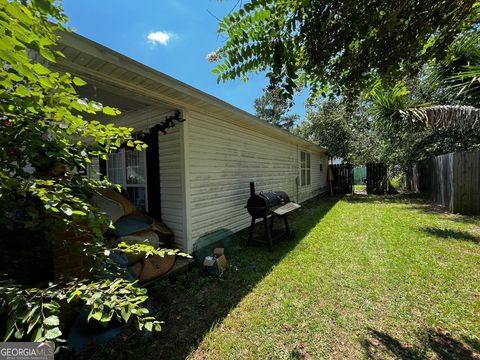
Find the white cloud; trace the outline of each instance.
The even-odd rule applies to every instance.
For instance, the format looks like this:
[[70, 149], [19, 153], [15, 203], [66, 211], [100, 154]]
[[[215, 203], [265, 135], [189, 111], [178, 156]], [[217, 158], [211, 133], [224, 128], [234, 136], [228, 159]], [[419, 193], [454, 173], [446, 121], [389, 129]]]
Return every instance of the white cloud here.
[[157, 32], [151, 32], [147, 37], [148, 40], [153, 43], [159, 43], [165, 46], [166, 46], [169, 41], [175, 37], [175, 34], [169, 32], [159, 31]]

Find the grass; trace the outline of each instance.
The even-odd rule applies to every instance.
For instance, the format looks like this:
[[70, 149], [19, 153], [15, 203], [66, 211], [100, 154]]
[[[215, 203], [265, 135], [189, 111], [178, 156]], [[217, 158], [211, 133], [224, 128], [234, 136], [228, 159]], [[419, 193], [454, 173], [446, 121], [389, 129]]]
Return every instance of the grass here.
[[354, 190], [357, 191], [366, 191], [366, 185], [362, 184], [358, 184], [360, 185], [354, 185]]
[[291, 221], [297, 232], [297, 240], [279, 242], [272, 254], [263, 246], [244, 247], [229, 258], [229, 268], [221, 279], [206, 277], [197, 269], [174, 280], [162, 282], [152, 290], [152, 307], [165, 322], [163, 331], [159, 334], [148, 335], [128, 332], [116, 343], [89, 354], [89, 358], [147, 359], [279, 359], [364, 358], [383, 359], [387, 358], [420, 359], [472, 358], [480, 356], [480, 218], [447, 214], [417, 199], [402, 196], [392, 197], [357, 196], [336, 199], [322, 198], [304, 206]]

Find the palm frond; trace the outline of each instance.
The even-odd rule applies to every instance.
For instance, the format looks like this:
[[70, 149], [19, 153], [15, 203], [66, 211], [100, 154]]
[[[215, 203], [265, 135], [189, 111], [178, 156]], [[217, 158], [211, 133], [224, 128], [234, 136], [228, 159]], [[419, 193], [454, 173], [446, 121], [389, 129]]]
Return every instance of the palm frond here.
[[392, 90], [377, 93], [374, 99], [372, 107], [370, 111], [373, 116], [382, 127], [387, 127], [393, 129], [400, 129], [411, 128], [417, 125], [416, 123], [409, 118], [409, 111], [421, 107], [426, 106], [431, 104], [421, 104], [411, 99], [410, 93], [405, 85], [399, 82]]
[[465, 94], [471, 96], [475, 97], [480, 104], [480, 65], [472, 65], [468, 66], [464, 66], [463, 70], [452, 76], [452, 79], [457, 83], [451, 87], [458, 91], [457, 95], [460, 96]]
[[433, 106], [429, 106], [416, 108], [411, 108], [403, 111], [403, 116], [412, 120], [419, 122], [432, 129], [446, 129], [453, 128], [458, 130], [462, 129], [463, 130], [480, 127], [480, 109], [471, 106], [443, 105], [437, 105]]
[[435, 66], [432, 75], [433, 80], [437, 81], [438, 85], [442, 86], [451, 91], [458, 100], [462, 100], [462, 103], [475, 106], [480, 106], [480, 30], [466, 34], [453, 43], [450, 48], [450, 56]]

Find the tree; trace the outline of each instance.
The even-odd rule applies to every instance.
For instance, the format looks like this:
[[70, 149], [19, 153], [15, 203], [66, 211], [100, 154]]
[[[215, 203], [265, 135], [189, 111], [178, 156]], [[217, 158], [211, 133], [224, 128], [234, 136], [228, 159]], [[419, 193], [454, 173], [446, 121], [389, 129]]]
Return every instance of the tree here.
[[[440, 106], [429, 103], [421, 103], [418, 95], [414, 96], [405, 83], [399, 83], [390, 91], [384, 90], [376, 95], [371, 111], [375, 119], [375, 127], [377, 135], [386, 144], [384, 156], [388, 163], [401, 165], [405, 169], [414, 162], [435, 155], [459, 151], [471, 151], [480, 149], [480, 110], [469, 106], [456, 105], [452, 106]], [[440, 90], [434, 93], [446, 93]], [[418, 90], [418, 85], [413, 89]]]
[[309, 135], [309, 140], [316, 142], [328, 149], [331, 156], [341, 158], [348, 160], [352, 145], [352, 132], [348, 123], [348, 116], [345, 108], [338, 100], [330, 99], [309, 108], [304, 121], [306, 124], [306, 131]]
[[219, 31], [226, 39], [224, 46], [215, 54], [222, 59], [214, 71], [220, 81], [242, 77], [246, 78], [251, 72], [266, 71], [272, 85], [282, 89], [282, 94], [291, 97], [296, 89], [306, 86], [310, 88], [315, 95], [333, 92], [338, 95], [354, 97], [379, 79], [386, 84], [410, 74], [415, 74], [427, 60], [444, 58], [447, 48], [457, 35], [477, 22], [480, 8], [475, 0], [433, 0], [413, 1], [367, 0], [359, 2], [355, 0], [337, 1], [289, 0], [285, 1], [253, 0], [223, 18], [219, 25]]
[[371, 103], [360, 98], [357, 99], [353, 108], [351, 103], [348, 104], [349, 114], [349, 123], [352, 131], [351, 150], [348, 158], [351, 163], [357, 165], [364, 165], [369, 163], [384, 162], [384, 151], [385, 143], [378, 135], [374, 126], [374, 119], [370, 113]]
[[[0, 133], [0, 244], [2, 248], [0, 266], [0, 320], [7, 320], [0, 324], [0, 332], [4, 339], [29, 339], [33, 341], [61, 341], [65, 311], [70, 306], [86, 305], [90, 310], [89, 317], [106, 324], [113, 318], [124, 321], [134, 318], [139, 329], [160, 330], [160, 324], [143, 305], [147, 298], [146, 291], [122, 278], [108, 277], [109, 273], [104, 265], [108, 263], [108, 249], [117, 249], [116, 244], [108, 245], [103, 237], [103, 231], [108, 224], [102, 213], [90, 203], [89, 198], [99, 187], [111, 186], [107, 181], [97, 181], [81, 175], [94, 157], [108, 159], [108, 154], [124, 146], [141, 150], [147, 146], [131, 136], [132, 129], [88, 120], [83, 115], [93, 116], [98, 113], [117, 115], [119, 110], [78, 97], [75, 88], [84, 85], [85, 81], [68, 73], [53, 71], [46, 65], [63, 56], [56, 48], [58, 34], [68, 30], [63, 27], [67, 19], [61, 7], [54, 0], [0, 0], [0, 63]], [[53, 250], [60, 246], [68, 246], [71, 252], [91, 265], [83, 279], [53, 279], [45, 270], [45, 265]], [[147, 249], [160, 254], [176, 251]], [[74, 243], [73, 237], [82, 238], [82, 243]]]
[[[403, 83], [407, 84], [411, 95], [411, 99], [419, 103], [428, 103], [446, 105], [465, 105], [469, 106], [480, 107], [480, 74], [474, 70], [480, 67], [480, 32], [476, 29], [460, 35], [448, 48], [444, 58], [429, 62], [424, 65], [419, 73], [413, 76], [402, 79]], [[395, 86], [389, 86], [390, 89]]]
[[284, 128], [289, 131], [293, 129], [295, 122], [299, 119], [299, 115], [290, 115], [286, 114], [291, 106], [291, 101], [280, 96], [280, 91], [277, 89], [266, 88], [262, 96], [254, 100], [255, 115], [261, 119], [277, 126]]
[[448, 48], [445, 58], [426, 64], [418, 75], [399, 82], [392, 87], [378, 89], [373, 93], [373, 105], [371, 112], [375, 119], [376, 132], [386, 145], [385, 156], [390, 163], [403, 165], [405, 169], [413, 162], [435, 155], [458, 151], [476, 150], [480, 148], [480, 109], [473, 107], [480, 105], [480, 85], [475, 68], [480, 66], [480, 32], [476, 29], [460, 35]]
[[372, 121], [369, 111], [369, 104], [361, 101], [357, 101], [354, 107], [339, 99], [330, 98], [316, 104], [308, 109], [305, 120], [300, 124], [296, 130], [296, 134], [306, 139], [317, 143], [327, 148], [332, 156], [341, 158], [348, 162], [359, 165], [374, 162], [380, 161], [383, 143], [377, 137], [372, 126]]
[[431, 65], [427, 74], [427, 79], [432, 83], [428, 85], [447, 94], [446, 99], [429, 98], [436, 103], [454, 105], [452, 104], [468, 105], [476, 107], [480, 107], [480, 75], [478, 71], [480, 67], [480, 32], [478, 28], [473, 31], [464, 34], [451, 44], [446, 58]]

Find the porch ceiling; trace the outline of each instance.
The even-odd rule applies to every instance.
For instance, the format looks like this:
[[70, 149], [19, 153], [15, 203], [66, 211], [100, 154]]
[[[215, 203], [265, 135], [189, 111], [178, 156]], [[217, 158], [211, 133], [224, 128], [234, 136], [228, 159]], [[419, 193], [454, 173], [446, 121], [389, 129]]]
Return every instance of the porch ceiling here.
[[109, 106], [115, 107], [124, 112], [136, 111], [152, 104], [150, 104], [142, 99], [137, 99], [133, 94], [130, 96], [113, 91], [102, 85], [89, 82], [87, 85], [77, 88], [77, 92], [79, 96], [87, 98], [90, 100], [96, 101]]
[[122, 111], [123, 114], [140, 110], [150, 106], [153, 106], [160, 111], [168, 112], [178, 110], [178, 106], [170, 101], [163, 101], [155, 96], [156, 90], [144, 86], [148, 78], [126, 69], [122, 67], [122, 63], [116, 63], [110, 59], [104, 59], [101, 52], [97, 54], [76, 48], [76, 44], [74, 40], [71, 45], [66, 45], [74, 39], [78, 39], [79, 35], [66, 34], [67, 39], [61, 38], [60, 44], [58, 48], [66, 57], [64, 58], [59, 58], [57, 63], [51, 65], [54, 68], [72, 73], [86, 80], [87, 84], [76, 89], [79, 96], [100, 102], [105, 105], [115, 107]]

